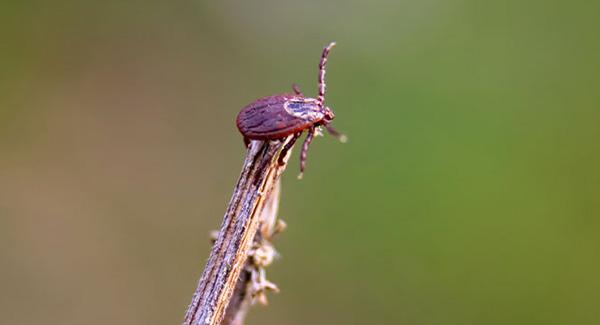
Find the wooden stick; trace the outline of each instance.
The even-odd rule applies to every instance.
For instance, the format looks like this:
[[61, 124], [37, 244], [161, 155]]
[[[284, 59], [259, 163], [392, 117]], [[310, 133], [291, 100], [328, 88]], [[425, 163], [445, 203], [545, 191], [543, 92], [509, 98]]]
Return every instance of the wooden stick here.
[[[262, 281], [256, 281], [256, 273], [262, 271], [264, 276], [264, 268], [270, 264], [270, 260], [266, 265], [262, 265], [260, 261], [260, 255], [255, 253], [259, 257], [253, 256], [249, 256], [246, 265], [242, 271], [234, 292], [227, 308], [226, 313], [221, 325], [243, 325], [245, 317], [251, 305], [256, 301], [266, 305], [266, 293], [265, 289], [278, 290], [276, 286], [265, 279]], [[277, 180], [273, 189], [267, 197], [264, 206], [260, 219], [260, 224], [259, 229], [254, 239], [253, 249], [256, 251], [264, 248], [270, 246], [270, 241], [274, 235], [282, 231], [285, 227], [285, 223], [277, 218], [277, 214], [279, 203], [279, 197], [281, 185], [281, 181]], [[264, 287], [265, 281], [267, 282], [267, 287]], [[272, 253], [276, 253], [273, 249]]]
[[[241, 324], [248, 304], [248, 285], [250, 281], [251, 273], [244, 269], [257, 233], [261, 234], [259, 227], [262, 219], [270, 218], [274, 220], [277, 208], [278, 198], [278, 189], [274, 192], [280, 177], [285, 168], [288, 157], [284, 157], [284, 164], [280, 166], [278, 162], [282, 147], [292, 138], [289, 137], [283, 141], [252, 141], [249, 146], [241, 174], [226, 211], [222, 225], [206, 265], [185, 316], [183, 325], [216, 325], [221, 323], [225, 316], [225, 312], [235, 291], [241, 300], [235, 302], [237, 309], [227, 310], [228, 320], [233, 324]], [[265, 206], [269, 206], [272, 212], [263, 213]]]

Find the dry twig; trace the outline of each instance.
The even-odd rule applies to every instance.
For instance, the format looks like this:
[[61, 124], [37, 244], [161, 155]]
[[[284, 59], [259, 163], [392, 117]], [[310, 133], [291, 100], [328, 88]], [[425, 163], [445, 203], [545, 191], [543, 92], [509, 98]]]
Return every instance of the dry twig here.
[[[270, 243], [270, 237], [282, 227], [275, 222], [279, 198], [279, 179], [286, 165], [278, 165], [278, 159], [282, 148], [291, 138], [282, 141], [252, 141], [249, 147], [241, 174], [230, 201], [220, 230], [214, 244], [209, 258], [185, 316], [184, 325], [230, 324], [241, 325], [249, 305], [254, 299], [265, 303], [265, 290], [278, 290], [274, 285], [266, 280], [264, 273], [264, 267], [271, 263], [275, 252]], [[283, 162], [287, 162], [286, 156]]]

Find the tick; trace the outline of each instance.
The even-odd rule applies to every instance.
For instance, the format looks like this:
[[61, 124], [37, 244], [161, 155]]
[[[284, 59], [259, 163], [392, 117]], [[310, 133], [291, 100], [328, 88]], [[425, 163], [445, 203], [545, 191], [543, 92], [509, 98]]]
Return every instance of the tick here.
[[309, 98], [304, 96], [296, 84], [291, 85], [294, 93], [287, 93], [260, 98], [244, 107], [237, 116], [236, 124], [243, 137], [247, 146], [251, 140], [282, 140], [292, 135], [291, 140], [283, 147], [279, 160], [279, 164], [283, 164], [283, 159], [304, 131], [307, 130], [307, 136], [302, 146], [300, 157], [300, 173], [299, 178], [301, 178], [305, 169], [307, 152], [311, 142], [322, 126], [333, 136], [337, 138], [342, 142], [346, 142], [346, 137], [335, 130], [330, 124], [334, 118], [334, 114], [330, 108], [324, 105], [326, 87], [325, 82], [325, 68], [330, 50], [337, 44], [333, 42], [326, 46], [323, 50], [319, 64], [318, 85], [318, 98]]

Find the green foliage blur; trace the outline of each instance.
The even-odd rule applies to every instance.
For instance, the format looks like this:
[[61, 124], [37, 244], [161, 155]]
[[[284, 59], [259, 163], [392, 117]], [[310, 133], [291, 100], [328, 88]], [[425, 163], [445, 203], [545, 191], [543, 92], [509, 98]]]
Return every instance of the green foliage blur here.
[[0, 324], [179, 324], [209, 253], [209, 231], [218, 228], [245, 153], [234, 119], [240, 108], [259, 97], [289, 91], [296, 81], [307, 95], [316, 95], [317, 64], [322, 47], [332, 40], [339, 42], [329, 59], [327, 103], [337, 114], [333, 125], [350, 136], [348, 144], [340, 144], [331, 137], [317, 138], [309, 153], [305, 179], [297, 182], [298, 150], [284, 177], [280, 216], [290, 227], [275, 241], [281, 257], [268, 271], [269, 279], [278, 284], [282, 293], [270, 296], [270, 306], [252, 308], [247, 324], [600, 324], [600, 80], [599, 1], [391, 1], [15, 1], [0, 3], [0, 300]]

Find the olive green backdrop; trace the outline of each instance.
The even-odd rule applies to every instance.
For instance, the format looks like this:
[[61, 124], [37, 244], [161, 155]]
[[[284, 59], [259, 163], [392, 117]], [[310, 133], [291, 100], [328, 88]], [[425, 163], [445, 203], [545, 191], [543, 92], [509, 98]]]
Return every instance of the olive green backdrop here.
[[317, 138], [310, 152], [305, 180], [297, 181], [298, 151], [284, 176], [281, 216], [290, 227], [276, 242], [282, 257], [268, 271], [283, 292], [270, 296], [270, 307], [252, 309], [249, 324], [600, 324], [600, 113], [599, 6], [597, 2], [427, 0], [423, 1], [271, 1], [71, 1], [2, 1], [0, 11], [0, 324], [179, 324], [209, 252], [209, 231], [218, 227], [242, 163], [244, 148], [233, 120], [241, 107], [258, 97], [291, 90], [291, 82], [298, 82], [306, 94], [316, 94], [317, 64], [322, 46], [333, 40], [339, 42], [329, 58], [327, 103], [336, 111], [335, 126], [351, 139], [343, 146], [330, 137]]

